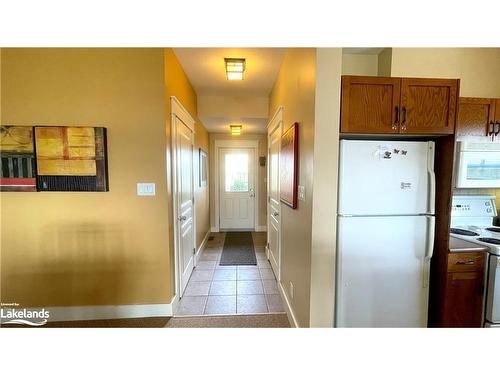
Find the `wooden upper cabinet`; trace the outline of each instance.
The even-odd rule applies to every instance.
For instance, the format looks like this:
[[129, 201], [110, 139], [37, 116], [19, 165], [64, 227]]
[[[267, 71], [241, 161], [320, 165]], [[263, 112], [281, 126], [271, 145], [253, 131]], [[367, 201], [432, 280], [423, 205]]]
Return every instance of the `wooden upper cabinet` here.
[[400, 125], [401, 133], [414, 134], [454, 134], [458, 95], [458, 80], [454, 79], [437, 79], [403, 78], [401, 90], [401, 116]]
[[456, 132], [458, 136], [487, 136], [490, 131], [494, 131], [493, 126], [495, 119], [495, 109], [496, 107], [497, 117], [500, 118], [500, 100], [485, 98], [468, 98], [464, 97], [459, 99], [459, 110], [458, 115], [457, 130]]
[[368, 134], [395, 133], [399, 132], [397, 121], [397, 109], [400, 99], [400, 92], [401, 78], [375, 77], [353, 76], [342, 76], [342, 83], [341, 126], [341, 132], [348, 133], [364, 133]]
[[500, 99], [495, 99], [495, 108], [496, 106], [495, 124], [497, 124], [497, 122], [500, 126]]
[[438, 79], [354, 76], [342, 76], [342, 83], [341, 126], [340, 133], [384, 134], [454, 134], [458, 100], [459, 80], [453, 79]]

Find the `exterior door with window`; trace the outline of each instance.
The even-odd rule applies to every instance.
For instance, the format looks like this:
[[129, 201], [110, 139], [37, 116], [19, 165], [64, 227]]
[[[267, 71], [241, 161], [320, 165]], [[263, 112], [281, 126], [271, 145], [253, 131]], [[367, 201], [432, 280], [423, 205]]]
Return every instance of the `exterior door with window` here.
[[224, 148], [219, 151], [220, 178], [219, 209], [220, 222], [219, 226], [221, 230], [254, 230], [255, 222], [255, 203], [254, 166], [254, 150], [250, 148]]

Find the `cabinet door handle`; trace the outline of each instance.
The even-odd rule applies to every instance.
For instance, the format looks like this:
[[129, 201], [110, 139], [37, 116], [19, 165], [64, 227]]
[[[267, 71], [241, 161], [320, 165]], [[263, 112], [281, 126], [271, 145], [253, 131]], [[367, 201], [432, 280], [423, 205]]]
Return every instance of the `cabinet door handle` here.
[[463, 261], [457, 261], [456, 264], [459, 265], [471, 265], [475, 263], [475, 260], [465, 260]]
[[402, 108], [402, 112], [403, 116], [401, 124], [402, 126], [402, 130], [405, 131], [406, 129], [406, 108], [404, 105]]
[[495, 121], [494, 128], [494, 132], [495, 138], [500, 132], [500, 123], [498, 120], [496, 123]]
[[492, 120], [489, 124], [488, 129], [488, 135], [491, 136], [493, 134], [494, 130], [494, 123]]
[[397, 105], [395, 108], [395, 121], [392, 127], [392, 130], [397, 130], [398, 122], [399, 124], [399, 112], [400, 114], [399, 108]]

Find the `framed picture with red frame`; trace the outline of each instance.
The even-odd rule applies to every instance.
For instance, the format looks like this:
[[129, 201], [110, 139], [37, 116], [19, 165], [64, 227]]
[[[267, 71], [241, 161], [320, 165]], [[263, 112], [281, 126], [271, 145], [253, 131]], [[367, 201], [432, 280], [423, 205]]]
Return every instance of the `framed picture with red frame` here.
[[280, 201], [294, 209], [297, 207], [297, 191], [298, 169], [298, 130], [299, 125], [296, 121], [281, 137], [281, 146], [279, 170], [280, 170]]

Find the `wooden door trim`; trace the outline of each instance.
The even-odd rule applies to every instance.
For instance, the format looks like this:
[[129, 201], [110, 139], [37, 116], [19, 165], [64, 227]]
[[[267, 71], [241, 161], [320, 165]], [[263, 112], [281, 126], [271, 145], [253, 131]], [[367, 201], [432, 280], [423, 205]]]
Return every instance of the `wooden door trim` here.
[[215, 140], [214, 145], [214, 188], [215, 192], [214, 197], [214, 221], [212, 228], [213, 232], [220, 232], [220, 208], [219, 204], [220, 198], [220, 181], [219, 168], [220, 170], [219, 161], [219, 150], [222, 148], [252, 148], [254, 151], [254, 179], [255, 193], [254, 216], [254, 231], [257, 231], [258, 227], [257, 223], [259, 216], [259, 189], [258, 168], [259, 146], [259, 140], [234, 140]]
[[[270, 166], [270, 140], [271, 136], [275, 131], [279, 131], [280, 137], [283, 133], [284, 106], [279, 106], [275, 113], [267, 125], [267, 143], [268, 147], [267, 154], [267, 185], [266, 204], [267, 210], [266, 214], [267, 230], [267, 236], [266, 253], [268, 261], [270, 257], [270, 249], [268, 248], [269, 240], [270, 226], [271, 224], [268, 217], [270, 210], [269, 178], [270, 174], [269, 172]], [[281, 279], [281, 240], [282, 226], [281, 207], [281, 203], [279, 203], [279, 230], [278, 259], [278, 274], [276, 276], [279, 283]], [[277, 182], [278, 186], [278, 197], [280, 194], [280, 181], [279, 177]], [[279, 162], [278, 164], [278, 176], [279, 174]]]
[[[349, 129], [349, 124], [350, 86], [352, 83], [367, 84], [388, 84], [394, 86], [393, 99], [393, 103], [400, 108], [401, 106], [401, 78], [397, 77], [385, 77], [344, 75], [341, 78], [341, 108], [340, 127], [341, 133], [358, 133], [360, 132], [344, 131], [341, 129]], [[383, 131], [376, 134], [399, 134], [399, 123], [397, 129], [391, 129], [391, 131]], [[396, 123], [396, 112], [394, 107], [391, 114], [392, 124]]]
[[[177, 119], [187, 126], [192, 132], [191, 143], [192, 149], [194, 146], [194, 134], [195, 122], [193, 118], [189, 113], [182, 105], [175, 96], [170, 96], [171, 112], [171, 140], [172, 159], [171, 163], [172, 187], [172, 215], [174, 246], [175, 297], [180, 298], [181, 294], [180, 288], [181, 284], [180, 255], [180, 243], [178, 223], [178, 200], [177, 153], [178, 149], [177, 140], [178, 135], [176, 123]], [[192, 157], [192, 170], [193, 176], [192, 180], [193, 220], [193, 243], [196, 247], [196, 211], [194, 201], [194, 161]], [[196, 256], [193, 256], [194, 266], [196, 266]]]

